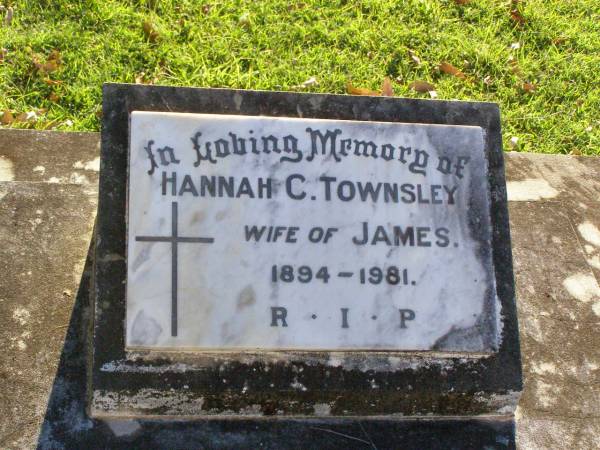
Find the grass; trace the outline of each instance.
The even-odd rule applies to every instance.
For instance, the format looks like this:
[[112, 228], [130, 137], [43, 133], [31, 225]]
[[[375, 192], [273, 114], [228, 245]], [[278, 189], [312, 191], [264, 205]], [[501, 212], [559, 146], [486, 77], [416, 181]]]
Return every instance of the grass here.
[[[514, 3], [488, 0], [472, 0], [461, 6], [452, 0], [306, 1], [233, 1], [157, 0], [135, 1], [95, 0], [0, 0], [15, 9], [12, 24], [0, 26], [0, 47], [5, 49], [0, 67], [0, 110], [10, 110], [14, 115], [43, 109], [36, 121], [17, 120], [9, 126], [77, 130], [98, 130], [100, 125], [101, 84], [105, 82], [149, 82], [154, 84], [345, 93], [348, 80], [362, 88], [380, 89], [385, 76], [391, 77], [396, 96], [427, 98], [431, 95], [409, 89], [410, 82], [418, 80], [434, 83], [438, 98], [499, 102], [503, 117], [504, 148], [533, 152], [600, 155], [600, 8], [597, 0], [533, 0]], [[467, 80], [439, 71], [440, 62], [448, 62], [466, 73]], [[304, 88], [296, 87], [313, 76], [319, 82]], [[511, 19], [510, 9], [517, 8], [520, 16]], [[420, 65], [409, 56], [409, 48], [420, 61]], [[513, 137], [518, 138], [516, 146], [510, 146]]]

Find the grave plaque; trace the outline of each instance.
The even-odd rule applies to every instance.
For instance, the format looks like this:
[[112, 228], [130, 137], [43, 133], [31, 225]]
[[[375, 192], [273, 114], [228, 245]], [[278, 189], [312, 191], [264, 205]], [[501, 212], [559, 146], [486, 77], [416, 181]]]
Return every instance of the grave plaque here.
[[481, 127], [203, 114], [132, 111], [129, 156], [127, 317], [126, 346], [165, 349], [241, 350], [254, 349], [283, 350], [434, 350], [488, 352], [497, 348], [497, 300], [490, 243], [489, 191], [485, 175], [484, 134]]
[[94, 415], [208, 416], [253, 416], [510, 415], [520, 392], [521, 380], [498, 109], [492, 104], [223, 90], [109, 85], [105, 86], [100, 194], [95, 259], [95, 316], [91, 380], [91, 410]]

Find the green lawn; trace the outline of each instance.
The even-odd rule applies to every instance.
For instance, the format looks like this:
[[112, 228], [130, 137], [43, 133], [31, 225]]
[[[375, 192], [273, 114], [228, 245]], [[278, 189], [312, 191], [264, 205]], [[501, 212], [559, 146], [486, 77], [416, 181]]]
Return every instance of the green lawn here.
[[[12, 23], [0, 26], [0, 111], [9, 110], [0, 119], [12, 126], [69, 130], [99, 130], [102, 82], [139, 82], [172, 85], [346, 93], [349, 80], [356, 87], [380, 90], [384, 77], [389, 76], [396, 96], [430, 98], [430, 93], [413, 91], [409, 86], [414, 80], [433, 83], [438, 99], [482, 100], [500, 103], [503, 116], [504, 148], [524, 151], [600, 155], [600, 0], [536, 0], [516, 2], [489, 0], [471, 0], [460, 6], [455, 0], [309, 1], [230, 1], [156, 0], [136, 1], [0, 0], [4, 5], [3, 20], [10, 5], [14, 10]], [[438, 70], [440, 62], [448, 62], [465, 73], [466, 80]], [[298, 86], [314, 76], [318, 83], [304, 87]], [[519, 11], [511, 17], [511, 8]]]

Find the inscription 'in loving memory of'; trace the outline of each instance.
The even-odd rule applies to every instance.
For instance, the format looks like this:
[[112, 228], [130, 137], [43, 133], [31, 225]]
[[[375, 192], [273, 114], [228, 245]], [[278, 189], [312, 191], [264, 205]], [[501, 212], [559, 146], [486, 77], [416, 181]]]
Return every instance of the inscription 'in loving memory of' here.
[[[396, 160], [407, 165], [409, 171], [416, 174], [426, 175], [426, 170], [430, 161], [430, 154], [425, 150], [400, 145], [396, 146], [390, 143], [378, 144], [372, 141], [359, 140], [348, 137], [342, 137], [342, 130], [338, 129], [324, 131], [307, 127], [306, 132], [310, 135], [311, 147], [305, 159], [310, 162], [319, 154], [325, 158], [332, 157], [336, 163], [349, 156], [364, 157], [386, 161]], [[202, 132], [197, 132], [190, 138], [196, 155], [195, 168], [203, 161], [214, 164], [220, 159], [230, 156], [243, 156], [247, 154], [280, 154], [280, 162], [298, 163], [303, 160], [305, 152], [298, 148], [298, 138], [290, 134], [280, 138], [273, 135], [253, 137], [254, 130], [249, 130], [247, 137], [239, 137], [236, 133], [228, 132], [229, 139], [222, 138], [212, 141], [201, 142]], [[463, 171], [471, 157], [464, 155], [458, 155], [454, 164], [450, 157], [439, 156], [436, 170], [444, 174], [454, 173], [458, 178], [463, 178]], [[161, 165], [179, 164], [180, 160], [176, 158], [172, 147], [166, 146], [156, 150], [160, 158]], [[158, 166], [153, 150], [154, 141], [150, 140], [145, 147], [150, 163], [148, 174], [152, 175]]]

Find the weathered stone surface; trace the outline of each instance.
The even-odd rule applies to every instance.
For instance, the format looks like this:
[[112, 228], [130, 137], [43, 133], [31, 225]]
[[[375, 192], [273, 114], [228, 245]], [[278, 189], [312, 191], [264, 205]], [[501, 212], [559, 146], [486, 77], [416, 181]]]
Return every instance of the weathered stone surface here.
[[598, 256], [600, 251], [600, 158], [591, 158], [511, 153], [507, 155], [507, 167], [513, 247], [514, 263], [525, 387], [517, 412], [517, 438], [521, 448], [597, 448], [600, 444], [600, 338], [600, 297]]
[[[156, 422], [114, 421], [107, 423], [87, 418], [84, 412], [85, 396], [84, 331], [89, 316], [87, 290], [89, 270], [84, 264], [90, 242], [95, 207], [85, 185], [66, 186], [24, 182], [0, 183], [0, 231], [2, 236], [0, 290], [0, 337], [5, 353], [0, 362], [0, 448], [76, 448], [108, 447], [117, 448], [150, 447], [169, 442], [171, 448], [186, 448], [182, 423], [170, 429]], [[525, 388], [517, 413], [517, 444], [524, 449], [568, 448], [597, 448], [600, 444], [600, 414], [598, 410], [600, 367], [598, 317], [592, 308], [600, 299], [597, 292], [598, 274], [593, 278], [593, 256], [600, 252], [595, 230], [600, 229], [598, 198], [600, 159], [529, 154], [506, 154], [508, 182], [532, 179], [542, 188], [522, 195], [538, 195], [542, 200], [511, 201], [511, 224], [525, 381]], [[510, 441], [485, 441], [494, 424], [482, 422], [475, 423], [429, 422], [412, 425], [397, 421], [386, 433], [384, 424], [376, 421], [350, 426], [326, 420], [305, 425], [301, 421], [267, 422], [259, 426], [244, 421], [203, 423], [195, 426], [190, 437], [213, 447], [239, 446], [242, 441], [255, 446], [280, 447], [287, 436], [289, 445], [356, 448], [386, 448], [385, 443], [412, 440], [414, 447], [483, 447], [486, 443], [492, 448], [510, 447]], [[51, 150], [43, 158], [28, 164], [31, 170], [38, 165], [62, 164], [65, 169], [50, 176], [69, 178], [77, 161], [93, 161], [97, 156], [99, 135], [1, 130], [0, 135], [0, 168], [6, 168], [9, 150], [12, 167], [19, 167], [21, 151], [37, 141]], [[537, 164], [542, 159], [553, 169], [551, 174], [564, 173], [561, 186]], [[563, 194], [563, 187], [581, 183], [586, 189], [570, 201], [568, 196], [584, 187]], [[46, 233], [32, 231], [39, 208], [46, 214], [39, 225]], [[558, 194], [544, 199], [539, 192], [548, 192], [547, 185]], [[576, 274], [582, 274], [567, 289], [563, 283]], [[431, 443], [432, 430], [443, 440]], [[95, 175], [88, 170], [85, 176], [94, 183]], [[541, 247], [547, 250], [543, 257], [535, 257]], [[463, 434], [455, 436], [456, 427], [462, 427]], [[20, 181], [42, 181], [28, 176]], [[6, 169], [1, 169], [2, 179], [7, 180]], [[20, 339], [28, 348], [19, 350]], [[574, 208], [582, 202], [587, 208]], [[536, 238], [544, 245], [535, 246]]]
[[[0, 430], [0, 448], [35, 448], [51, 390], [68, 387], [62, 381], [54, 378], [62, 353], [73, 344], [64, 342], [74, 302], [77, 296], [96, 212], [98, 168], [80, 169], [72, 168], [76, 163], [97, 160], [99, 138], [93, 133], [56, 133], [2, 130], [0, 134], [0, 161], [4, 169], [0, 171], [0, 290], [0, 346], [4, 351], [0, 364]], [[85, 330], [77, 329], [75, 335], [82, 336]], [[36, 168], [44, 165], [44, 173]]]
[[96, 193], [100, 160], [99, 156], [100, 144], [96, 133], [59, 133], [48, 131], [31, 132], [26, 130], [2, 130], [0, 141], [0, 181], [11, 181], [42, 182], [57, 184], [71, 184], [83, 186], [90, 184], [94, 193]]

